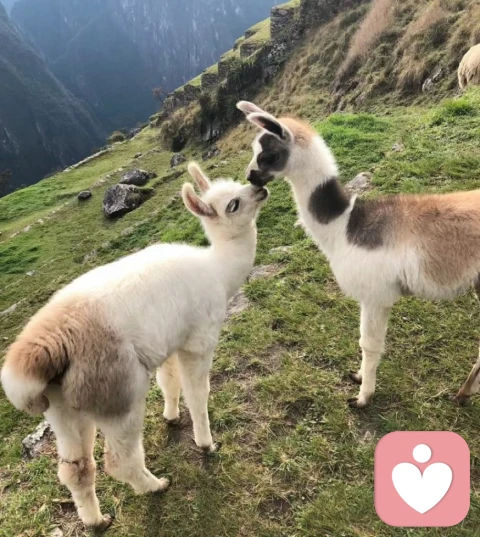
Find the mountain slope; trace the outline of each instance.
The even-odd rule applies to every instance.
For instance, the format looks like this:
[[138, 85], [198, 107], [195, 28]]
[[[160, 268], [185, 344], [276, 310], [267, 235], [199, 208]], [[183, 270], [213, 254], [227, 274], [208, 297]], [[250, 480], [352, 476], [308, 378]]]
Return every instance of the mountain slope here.
[[102, 142], [102, 131], [78, 100], [67, 91], [52, 74], [43, 61], [22, 38], [10, 23], [4, 7], [0, 5], [0, 171], [11, 170], [13, 174], [10, 185], [11, 189], [24, 184], [31, 184], [54, 169], [66, 166], [77, 161], [87, 155]]
[[18, 0], [12, 9], [12, 18], [27, 38], [40, 50], [59, 79], [77, 96], [88, 102], [107, 131], [133, 125], [138, 121], [145, 120], [156, 110], [151, 91], [153, 87], [161, 85], [169, 92], [215, 61], [245, 29], [267, 16], [270, 8], [279, 0], [205, 0], [201, 2], [194, 0], [164, 0], [160, 2], [149, 0], [67, 0], [63, 2], [52, 0]]

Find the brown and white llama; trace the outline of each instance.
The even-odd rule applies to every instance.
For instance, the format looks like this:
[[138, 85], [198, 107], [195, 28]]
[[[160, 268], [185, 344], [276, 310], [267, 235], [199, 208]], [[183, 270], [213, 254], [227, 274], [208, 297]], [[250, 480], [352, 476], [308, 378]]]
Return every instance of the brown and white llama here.
[[[288, 177], [305, 228], [327, 258], [343, 292], [355, 299], [361, 304], [360, 341], [363, 356], [360, 371], [351, 374], [351, 379], [362, 385], [358, 397], [348, 400], [351, 407], [365, 407], [374, 395], [377, 367], [384, 349], [389, 313], [395, 302], [404, 295], [412, 295], [430, 300], [453, 299], [473, 286], [480, 295], [480, 190], [439, 195], [396, 195], [363, 200], [348, 194], [338, 182], [338, 169], [334, 156], [324, 141], [312, 127], [302, 121], [290, 118], [277, 119], [252, 103], [240, 102], [237, 106], [261, 131], [253, 144], [254, 156], [247, 170], [247, 176], [252, 185], [263, 186], [278, 177]], [[480, 388], [480, 358], [454, 400], [461, 404]]]

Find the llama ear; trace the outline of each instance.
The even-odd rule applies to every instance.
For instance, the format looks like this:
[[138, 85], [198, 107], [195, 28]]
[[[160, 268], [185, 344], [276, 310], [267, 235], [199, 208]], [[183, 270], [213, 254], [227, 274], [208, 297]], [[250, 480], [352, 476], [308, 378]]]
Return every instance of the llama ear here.
[[252, 113], [247, 116], [248, 121], [267, 131], [283, 141], [289, 141], [293, 139], [293, 137], [289, 129], [283, 125], [276, 119], [272, 116], [268, 114], [264, 113]]
[[194, 162], [191, 162], [188, 167], [188, 170], [190, 174], [195, 181], [200, 190], [204, 192], [208, 191], [211, 185], [209, 178], [203, 172], [198, 164]]
[[182, 190], [182, 197], [185, 205], [190, 212], [199, 217], [212, 217], [217, 215], [216, 211], [215, 211], [211, 205], [208, 205], [199, 198], [195, 192], [193, 186], [189, 183], [184, 183]]
[[246, 101], [241, 101], [237, 103], [236, 107], [246, 115], [248, 115], [254, 113], [265, 113], [263, 110], [253, 103]]

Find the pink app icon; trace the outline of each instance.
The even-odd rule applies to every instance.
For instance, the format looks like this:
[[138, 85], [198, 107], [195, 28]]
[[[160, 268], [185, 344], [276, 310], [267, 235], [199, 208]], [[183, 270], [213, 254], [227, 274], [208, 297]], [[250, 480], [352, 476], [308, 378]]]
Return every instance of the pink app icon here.
[[405, 527], [449, 527], [460, 523], [467, 515], [470, 505], [470, 453], [468, 445], [462, 437], [452, 432], [407, 432], [392, 432], [380, 440], [375, 451], [375, 509], [381, 520], [390, 526]]

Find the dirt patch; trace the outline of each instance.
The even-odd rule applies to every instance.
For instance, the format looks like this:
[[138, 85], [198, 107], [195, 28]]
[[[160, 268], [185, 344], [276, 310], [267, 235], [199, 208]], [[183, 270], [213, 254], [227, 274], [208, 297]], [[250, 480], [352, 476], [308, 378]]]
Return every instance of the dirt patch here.
[[291, 514], [292, 508], [291, 503], [284, 498], [276, 497], [260, 502], [259, 507], [259, 511], [262, 516], [267, 518], [274, 519], [282, 518], [286, 517]]

